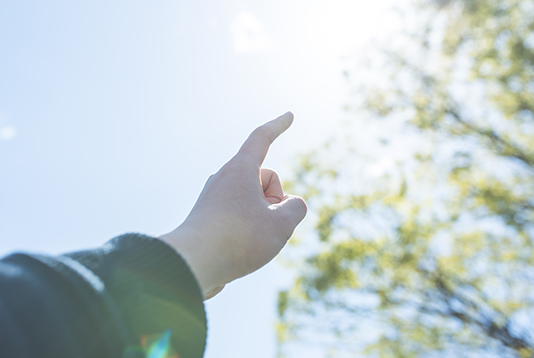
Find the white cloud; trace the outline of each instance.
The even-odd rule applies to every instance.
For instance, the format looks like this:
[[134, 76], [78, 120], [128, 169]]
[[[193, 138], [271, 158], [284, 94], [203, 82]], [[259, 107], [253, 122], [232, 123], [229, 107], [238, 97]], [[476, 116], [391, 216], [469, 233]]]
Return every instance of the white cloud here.
[[15, 137], [16, 133], [16, 129], [12, 126], [7, 126], [0, 128], [0, 140], [9, 140]]
[[252, 14], [248, 12], [242, 12], [237, 15], [236, 19], [232, 22], [231, 27], [233, 37], [234, 51], [241, 53], [247, 53], [262, 52], [270, 49], [274, 47], [274, 42], [265, 29], [262, 23]]

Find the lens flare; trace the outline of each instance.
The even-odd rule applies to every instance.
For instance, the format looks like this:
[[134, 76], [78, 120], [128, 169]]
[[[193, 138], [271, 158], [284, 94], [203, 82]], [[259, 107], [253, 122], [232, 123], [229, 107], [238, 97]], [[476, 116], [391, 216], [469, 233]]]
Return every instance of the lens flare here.
[[172, 347], [170, 338], [172, 333], [171, 329], [169, 329], [162, 334], [152, 335], [146, 335], [142, 337], [140, 341], [142, 350], [145, 358], [180, 358], [179, 354], [174, 351]]

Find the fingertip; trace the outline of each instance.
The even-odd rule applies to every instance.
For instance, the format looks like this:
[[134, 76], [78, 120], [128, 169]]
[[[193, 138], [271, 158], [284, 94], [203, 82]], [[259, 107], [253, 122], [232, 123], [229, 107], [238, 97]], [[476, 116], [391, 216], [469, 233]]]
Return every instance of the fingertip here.
[[293, 112], [289, 111], [282, 115], [256, 128], [249, 136], [245, 142], [240, 148], [239, 152], [248, 155], [252, 155], [257, 161], [260, 166], [268, 152], [269, 147], [276, 139], [279, 136], [287, 130], [292, 124], [294, 117]]
[[285, 129], [289, 128], [293, 122], [294, 118], [294, 114], [290, 111], [288, 111], [278, 118], [283, 118], [286, 122]]
[[287, 116], [291, 118], [292, 121], [294, 119], [294, 115], [291, 111], [287, 111], [287, 112], [283, 114], [283, 116]]
[[291, 125], [293, 121], [294, 117], [293, 112], [289, 111], [285, 113], [265, 124], [264, 126], [270, 128], [272, 137], [270, 139], [271, 143], [280, 135], [286, 131]]
[[293, 113], [290, 110], [282, 115], [266, 123], [263, 126], [256, 128], [264, 131], [268, 135], [270, 144], [279, 136], [287, 130], [291, 125], [293, 121], [294, 117]]

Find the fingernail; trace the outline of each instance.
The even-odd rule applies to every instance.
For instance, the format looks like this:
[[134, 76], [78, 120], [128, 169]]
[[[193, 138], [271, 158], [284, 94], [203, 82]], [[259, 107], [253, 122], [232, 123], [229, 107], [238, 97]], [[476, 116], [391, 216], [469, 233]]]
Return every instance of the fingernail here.
[[289, 111], [285, 113], [280, 117], [289, 117], [294, 118], [294, 114], [290, 111]]

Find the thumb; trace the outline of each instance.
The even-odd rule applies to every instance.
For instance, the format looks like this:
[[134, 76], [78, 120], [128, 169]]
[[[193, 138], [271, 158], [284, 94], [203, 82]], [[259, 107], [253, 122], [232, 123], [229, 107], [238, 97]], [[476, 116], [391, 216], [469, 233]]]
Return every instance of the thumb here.
[[307, 212], [307, 207], [305, 201], [301, 197], [290, 195], [286, 195], [280, 203], [272, 205], [272, 206], [277, 217], [277, 221], [281, 224], [281, 228], [287, 236], [287, 239], [289, 239], [297, 225], [303, 220]]

